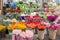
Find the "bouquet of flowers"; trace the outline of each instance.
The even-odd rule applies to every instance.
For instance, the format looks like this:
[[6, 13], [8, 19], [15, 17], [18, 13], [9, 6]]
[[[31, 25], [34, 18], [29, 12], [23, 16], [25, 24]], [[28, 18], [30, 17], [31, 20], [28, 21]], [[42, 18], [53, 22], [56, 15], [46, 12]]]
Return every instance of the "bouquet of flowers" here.
[[33, 40], [33, 36], [34, 36], [33, 32], [29, 30], [24, 31], [18, 30], [13, 30], [12, 36], [12, 40]]
[[21, 21], [17, 23], [17, 29], [22, 29], [23, 30], [27, 28], [24, 22]]
[[56, 15], [49, 15], [48, 14], [47, 19], [51, 22], [55, 21], [58, 16]]
[[43, 23], [38, 23], [38, 38], [43, 40], [44, 38], [44, 31], [46, 28], [45, 24]]
[[56, 34], [58, 26], [56, 23], [52, 23], [51, 25], [50, 23], [49, 30], [49, 38], [51, 39], [55, 39], [56, 38]]

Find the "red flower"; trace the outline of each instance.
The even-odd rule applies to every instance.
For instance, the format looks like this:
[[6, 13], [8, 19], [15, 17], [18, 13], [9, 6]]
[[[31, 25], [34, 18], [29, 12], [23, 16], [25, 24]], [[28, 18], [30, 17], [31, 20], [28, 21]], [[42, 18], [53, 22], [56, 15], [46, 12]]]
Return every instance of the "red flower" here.
[[49, 9], [45, 8], [44, 12], [49, 12]]
[[17, 8], [15, 11], [19, 13], [21, 12], [21, 9]]

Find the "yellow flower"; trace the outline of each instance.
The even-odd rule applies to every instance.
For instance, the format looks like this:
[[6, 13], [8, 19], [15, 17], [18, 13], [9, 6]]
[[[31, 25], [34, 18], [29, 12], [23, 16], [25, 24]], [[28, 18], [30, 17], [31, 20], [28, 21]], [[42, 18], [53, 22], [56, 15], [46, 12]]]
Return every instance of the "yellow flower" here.
[[7, 28], [8, 30], [12, 30], [16, 29], [16, 25], [10, 24], [9, 24]]
[[26, 24], [25, 26], [24, 22], [20, 22], [17, 24], [17, 28], [20, 29], [26, 29]]

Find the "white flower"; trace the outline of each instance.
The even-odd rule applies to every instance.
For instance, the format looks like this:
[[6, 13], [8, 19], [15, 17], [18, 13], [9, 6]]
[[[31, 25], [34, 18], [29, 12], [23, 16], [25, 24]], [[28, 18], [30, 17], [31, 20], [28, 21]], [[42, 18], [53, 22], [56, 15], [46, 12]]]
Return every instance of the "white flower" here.
[[10, 21], [12, 22], [17, 22], [17, 20], [15, 18]]

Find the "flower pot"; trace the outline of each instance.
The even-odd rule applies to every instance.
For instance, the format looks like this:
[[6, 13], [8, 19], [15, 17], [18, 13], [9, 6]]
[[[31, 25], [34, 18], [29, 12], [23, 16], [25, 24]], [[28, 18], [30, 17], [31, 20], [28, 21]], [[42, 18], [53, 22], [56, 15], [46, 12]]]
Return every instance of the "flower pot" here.
[[38, 30], [38, 36], [39, 40], [43, 40], [44, 38], [44, 30], [42, 31], [43, 30]]
[[57, 30], [52, 31], [54, 30], [49, 30], [49, 39], [55, 40], [56, 36], [56, 34]]
[[60, 28], [58, 28], [57, 31], [57, 35], [59, 35], [60, 37]]

